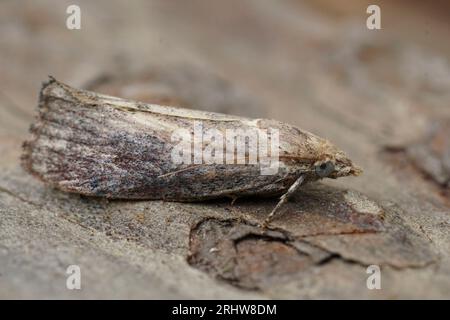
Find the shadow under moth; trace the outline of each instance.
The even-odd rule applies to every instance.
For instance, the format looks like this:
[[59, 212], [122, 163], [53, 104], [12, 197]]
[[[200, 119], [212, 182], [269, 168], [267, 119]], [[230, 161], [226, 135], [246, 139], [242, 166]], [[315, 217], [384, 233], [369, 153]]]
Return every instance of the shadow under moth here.
[[233, 199], [250, 196], [282, 196], [277, 205], [267, 217], [265, 225], [271, 220], [275, 213], [302, 184], [324, 178], [335, 178], [358, 174], [362, 171], [339, 149], [326, 140], [294, 126], [274, 120], [254, 119], [209, 112], [136, 102], [74, 88], [51, 78], [43, 85], [40, 95], [36, 122], [30, 128], [31, 138], [23, 144], [22, 166], [30, 173], [46, 183], [63, 191], [112, 199], [160, 199], [170, 201], [197, 201], [225, 197]]

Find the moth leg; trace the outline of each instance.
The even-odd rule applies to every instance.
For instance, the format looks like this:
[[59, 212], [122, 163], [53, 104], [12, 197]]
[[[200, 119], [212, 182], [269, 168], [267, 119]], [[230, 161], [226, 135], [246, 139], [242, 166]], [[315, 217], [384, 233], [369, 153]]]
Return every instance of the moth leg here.
[[302, 184], [303, 183], [305, 178], [304, 175], [300, 175], [300, 177], [289, 187], [288, 191], [281, 196], [279, 201], [275, 207], [267, 217], [264, 222], [263, 225], [264, 228], [267, 228], [269, 224], [273, 219], [276, 213], [288, 200], [298, 189]]
[[229, 196], [231, 199], [231, 206], [233, 206], [236, 201], [238, 198], [239, 197], [235, 195], [231, 195]]

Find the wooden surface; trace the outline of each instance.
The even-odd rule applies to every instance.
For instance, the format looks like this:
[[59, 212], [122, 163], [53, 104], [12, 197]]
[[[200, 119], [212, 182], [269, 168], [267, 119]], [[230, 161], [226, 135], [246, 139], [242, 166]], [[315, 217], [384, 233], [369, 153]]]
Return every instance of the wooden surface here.
[[[82, 30], [65, 29], [67, 1], [4, 1], [0, 8], [0, 298], [405, 298], [450, 298], [450, 59], [448, 5], [441, 3], [432, 8], [418, 2], [382, 3], [382, 31], [368, 31], [365, 26], [367, 3], [349, 0], [342, 6], [324, 1], [230, 1], [222, 2], [198, 1], [81, 1]], [[34, 117], [39, 87], [49, 74], [72, 85], [126, 98], [254, 117], [272, 118], [288, 122], [330, 139], [365, 170], [361, 177], [326, 181], [303, 188], [287, 206], [267, 235], [255, 226], [275, 205], [276, 199], [239, 200], [233, 206], [227, 201], [188, 204], [153, 201], [110, 201], [67, 194], [48, 188], [24, 172], [19, 165], [21, 144]], [[82, 290], [66, 290], [66, 268], [75, 263], [82, 270]], [[366, 289], [366, 267], [373, 264], [381, 266], [381, 290]]]

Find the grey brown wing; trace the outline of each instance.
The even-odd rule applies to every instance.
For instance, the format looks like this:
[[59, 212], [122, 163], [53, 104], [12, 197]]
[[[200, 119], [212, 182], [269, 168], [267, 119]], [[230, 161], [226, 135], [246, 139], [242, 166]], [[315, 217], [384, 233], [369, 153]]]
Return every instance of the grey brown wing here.
[[262, 193], [268, 193], [285, 188], [282, 180], [273, 185], [281, 176], [261, 176], [258, 166], [244, 165], [204, 165], [172, 175], [165, 174], [187, 167], [174, 165], [170, 158], [172, 146], [169, 128], [176, 126], [169, 117], [159, 118], [151, 114], [138, 115], [106, 105], [87, 105], [79, 103], [61, 94], [56, 95], [51, 93], [41, 95], [38, 119], [31, 129], [31, 139], [25, 143], [22, 163], [27, 170], [47, 183], [64, 191], [111, 198], [142, 199], [164, 199], [180, 201], [192, 201], [225, 196], [240, 193], [247, 195]]

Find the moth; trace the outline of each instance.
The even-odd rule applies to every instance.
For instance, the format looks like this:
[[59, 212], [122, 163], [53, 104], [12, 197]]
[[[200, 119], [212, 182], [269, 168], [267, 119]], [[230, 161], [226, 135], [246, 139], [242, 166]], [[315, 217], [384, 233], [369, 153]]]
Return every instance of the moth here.
[[[42, 87], [39, 98], [37, 119], [30, 127], [31, 136], [23, 145], [22, 166], [30, 173], [51, 186], [63, 191], [112, 199], [160, 199], [168, 201], [198, 201], [226, 197], [233, 199], [252, 196], [281, 196], [279, 202], [266, 219], [265, 226], [269, 223], [277, 211], [302, 184], [324, 178], [336, 178], [360, 174], [361, 170], [339, 149], [327, 140], [288, 124], [274, 120], [262, 119], [253, 119], [216, 113], [136, 102], [74, 88], [51, 77]], [[229, 132], [256, 133], [267, 139], [262, 141], [248, 138], [241, 139], [237, 136], [230, 146], [228, 136]], [[195, 146], [196, 132], [199, 122], [203, 132], [215, 133], [215, 138]], [[263, 165], [268, 158], [278, 165], [270, 174], [262, 174]], [[183, 139], [184, 151], [194, 151], [193, 154], [182, 154], [179, 149]], [[211, 153], [208, 158], [203, 154], [195, 154], [207, 150]], [[251, 150], [258, 151], [255, 157]], [[240, 148], [236, 141], [241, 141]]]

